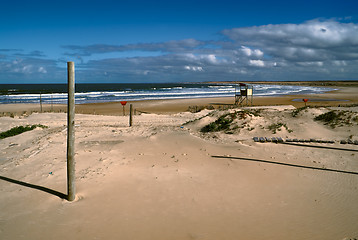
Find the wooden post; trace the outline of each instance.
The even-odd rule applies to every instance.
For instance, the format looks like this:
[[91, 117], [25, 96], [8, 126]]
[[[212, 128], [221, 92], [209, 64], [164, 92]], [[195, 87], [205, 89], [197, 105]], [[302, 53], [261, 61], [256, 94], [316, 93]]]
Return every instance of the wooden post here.
[[67, 180], [68, 192], [67, 196], [69, 201], [73, 201], [75, 198], [76, 189], [75, 186], [75, 166], [74, 151], [75, 131], [74, 127], [75, 123], [74, 119], [75, 117], [75, 99], [74, 95], [75, 91], [75, 77], [74, 62], [67, 62], [68, 78], [68, 108], [67, 115], [68, 119], [67, 126], [68, 124], [67, 141]]
[[251, 102], [251, 108], [253, 105], [253, 89], [252, 89]]
[[133, 111], [132, 104], [130, 104], [130, 111], [129, 124], [130, 128], [132, 125], [133, 116], [131, 115], [133, 115]]

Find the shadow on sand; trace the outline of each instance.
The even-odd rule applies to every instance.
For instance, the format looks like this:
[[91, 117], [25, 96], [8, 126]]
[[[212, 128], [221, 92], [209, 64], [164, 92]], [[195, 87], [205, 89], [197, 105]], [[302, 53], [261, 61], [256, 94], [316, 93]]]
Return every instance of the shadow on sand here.
[[300, 144], [288, 142], [284, 142], [279, 144], [284, 144], [288, 145], [304, 147], [316, 148], [327, 149], [334, 150], [347, 151], [358, 152], [358, 150], [354, 149], [340, 148], [324, 146], [310, 145], [304, 144]]
[[257, 159], [243, 158], [239, 157], [223, 156], [211, 156], [214, 158], [220, 158], [231, 159], [249, 161], [260, 162], [265, 163], [279, 165], [287, 166], [292, 167], [309, 169], [316, 170], [327, 171], [341, 173], [358, 175], [358, 172], [354, 172], [341, 170], [324, 168], [307, 166], [301, 165], [291, 164], [287, 163], [277, 162], [270, 161]]
[[63, 199], [67, 199], [68, 197], [67, 195], [62, 193], [45, 187], [32, 184], [16, 180], [12, 179], [2, 176], [0, 176], [0, 180], [2, 180], [13, 183], [23, 186], [31, 188], [38, 190], [54, 195]]

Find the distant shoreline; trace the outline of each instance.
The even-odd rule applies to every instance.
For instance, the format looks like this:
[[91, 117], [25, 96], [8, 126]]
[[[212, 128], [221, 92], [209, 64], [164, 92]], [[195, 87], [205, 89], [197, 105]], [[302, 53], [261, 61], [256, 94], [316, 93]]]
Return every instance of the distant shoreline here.
[[240, 83], [251, 84], [257, 84], [276, 85], [287, 85], [308, 86], [330, 86], [334, 87], [335, 86], [358, 87], [358, 80], [342, 80], [336, 81], [338, 80], [332, 81], [317, 81], [311, 80], [313, 81], [229, 81], [215, 82], [217, 81], [209, 82], [204, 82], [202, 83], [215, 84], [221, 83], [230, 84]]
[[[152, 100], [179, 99], [229, 97], [233, 96], [237, 90], [237, 84], [233, 83], [198, 83], [168, 84], [151, 84], [80, 84], [76, 85], [76, 103], [81, 104], [111, 102], [132, 101]], [[28, 85], [9, 85], [1, 86], [0, 95], [0, 104], [13, 104], [22, 103], [31, 104], [29, 103], [37, 104], [41, 102], [44, 104], [67, 104], [67, 84], [46, 85], [42, 84], [36, 85]], [[321, 93], [326, 92], [331, 90], [332, 86], [294, 86], [279, 84], [269, 85], [255, 85], [254, 90], [256, 96], [275, 96], [291, 94], [298, 94]]]
[[[292, 100], [307, 98], [314, 100], [306, 104], [309, 106], [349, 106], [358, 104], [358, 100], [357, 87], [337, 86], [331, 86], [339, 88], [338, 90], [334, 90], [323, 93], [311, 94], [284, 95], [280, 96], [265, 96], [261, 97], [257, 96], [253, 96], [253, 106], [284, 105], [291, 105], [298, 108], [306, 105], [302, 102]], [[203, 107], [212, 105], [216, 108], [226, 106], [234, 103], [234, 96], [230, 97], [210, 98], [189, 98], [183, 99], [153, 100], [129, 101], [125, 107], [127, 115], [129, 110], [129, 105], [133, 103], [133, 108], [140, 112], [160, 114], [176, 113], [188, 111], [189, 108], [193, 106], [201, 106]], [[123, 108], [120, 102], [107, 102], [105, 103], [98, 103], [76, 104], [76, 113], [81, 114], [110, 115], [123, 115]], [[32, 112], [40, 112], [40, 104], [23, 104], [0, 104], [0, 115], [3, 116], [29, 114]], [[64, 104], [55, 104], [52, 106], [49, 104], [43, 104], [43, 112], [65, 112], [68, 106]]]

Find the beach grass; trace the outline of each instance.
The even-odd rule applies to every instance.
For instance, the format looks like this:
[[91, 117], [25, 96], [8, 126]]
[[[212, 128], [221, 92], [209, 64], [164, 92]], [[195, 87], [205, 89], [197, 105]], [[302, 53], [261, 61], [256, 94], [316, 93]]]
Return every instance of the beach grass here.
[[48, 127], [40, 124], [35, 124], [37, 125], [32, 125], [20, 126], [14, 127], [9, 130], [0, 133], [0, 139], [3, 139], [9, 137], [15, 136], [25, 132], [30, 131], [36, 128], [37, 127], [46, 128]]
[[234, 130], [239, 127], [237, 125], [232, 128], [232, 124], [235, 119], [245, 119], [249, 116], [259, 116], [260, 110], [255, 110], [251, 111], [247, 110], [241, 110], [233, 113], [228, 113], [221, 116], [215, 121], [201, 128], [201, 133], [216, 132], [223, 131]]
[[279, 122], [278, 123], [274, 123], [268, 126], [268, 129], [274, 134], [278, 132], [276, 131], [281, 131], [281, 127], [283, 127], [290, 133], [294, 131], [290, 129], [289, 129], [285, 123]]
[[335, 128], [337, 126], [349, 125], [353, 125], [354, 123], [358, 123], [358, 118], [357, 114], [356, 114], [351, 111], [341, 111], [331, 110], [331, 111], [321, 114], [315, 117], [314, 120], [324, 122], [325, 125], [329, 125], [331, 128]]

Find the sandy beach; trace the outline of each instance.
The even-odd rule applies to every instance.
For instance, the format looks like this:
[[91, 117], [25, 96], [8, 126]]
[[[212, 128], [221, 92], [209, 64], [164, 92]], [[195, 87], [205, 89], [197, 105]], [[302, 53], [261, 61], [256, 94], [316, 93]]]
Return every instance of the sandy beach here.
[[[76, 200], [70, 203], [66, 199], [66, 106], [43, 106], [43, 113], [39, 112], [39, 105], [16, 104], [0, 105], [0, 133], [17, 126], [39, 124], [47, 126], [0, 140], [0, 239], [156, 239], [203, 239], [207, 240], [228, 239], [282, 240], [292, 239], [333, 240], [358, 239], [358, 146], [353, 143], [358, 140], [358, 87], [339, 86], [339, 90], [309, 96], [297, 95], [277, 97], [255, 97], [253, 107], [227, 109], [233, 98], [212, 99], [193, 99], [132, 102], [137, 114], [133, 118], [133, 127], [128, 127], [128, 111], [124, 117], [120, 103], [90, 104], [76, 105], [76, 142]], [[307, 140], [315, 138], [315, 142], [295, 142], [288, 144], [255, 142], [252, 137], [259, 137]], [[224, 117], [229, 123], [222, 130], [205, 132], [202, 128]], [[339, 121], [327, 123], [313, 118], [333, 111], [339, 116]], [[187, 110], [192, 106], [210, 106], [215, 108], [191, 112]], [[302, 108], [305, 104], [293, 99], [308, 98], [307, 108]], [[341, 144], [342, 140], [352, 143]]]
[[[254, 96], [253, 101], [253, 106], [287, 105], [292, 105], [296, 107], [300, 107], [304, 106], [304, 102], [300, 99], [309, 99], [308, 106], [341, 106], [358, 104], [358, 83], [354, 82], [349, 87], [345, 86], [330, 86], [332, 91], [320, 94], [294, 95], [287, 95], [271, 97], [260, 97]], [[202, 107], [212, 106], [215, 108], [228, 108], [228, 105], [234, 104], [234, 97], [226, 97], [224, 98], [206, 98], [184, 99], [162, 100], [152, 100], [128, 102], [125, 107], [125, 111], [128, 115], [129, 109], [129, 105], [132, 104], [134, 109], [140, 112], [162, 114], [166, 114], [183, 112], [195, 106]], [[27, 115], [33, 112], [61, 112], [67, 112], [67, 105], [53, 104], [55, 105], [45, 104], [42, 105], [38, 104], [0, 104], [0, 116], [21, 115]], [[76, 104], [76, 113], [86, 114], [119, 116], [123, 114], [123, 108], [120, 102], [110, 102], [108, 103], [80, 104]]]

